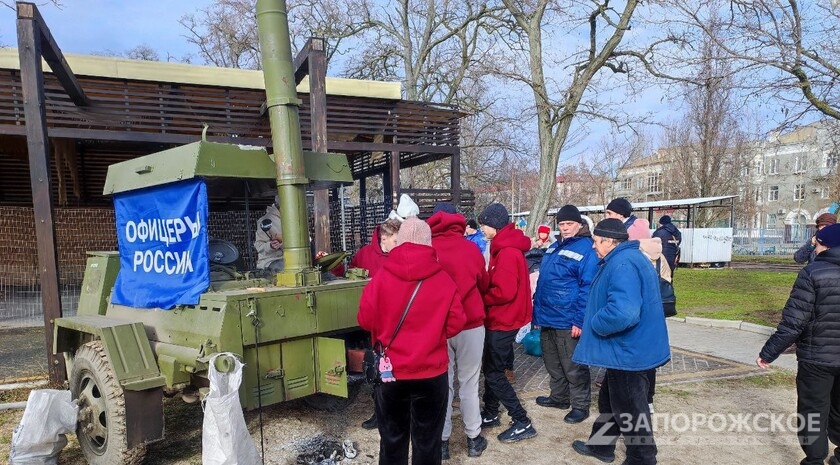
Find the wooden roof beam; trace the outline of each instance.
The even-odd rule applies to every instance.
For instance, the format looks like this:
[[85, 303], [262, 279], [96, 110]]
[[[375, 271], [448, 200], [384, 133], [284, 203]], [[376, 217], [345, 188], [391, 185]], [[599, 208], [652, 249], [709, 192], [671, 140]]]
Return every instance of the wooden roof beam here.
[[34, 3], [17, 2], [17, 20], [31, 21], [37, 34], [40, 34], [40, 50], [35, 51], [45, 60], [72, 101], [78, 106], [89, 106], [89, 101], [80, 84], [68, 64], [39, 11]]
[[[310, 74], [310, 56], [314, 53], [319, 53], [324, 54], [326, 49], [326, 41], [322, 38], [314, 37], [310, 37], [296, 56], [293, 61], [295, 73], [295, 85], [299, 85], [306, 76]], [[267, 106], [265, 101], [260, 105], [260, 116], [265, 116], [267, 111]], [[313, 86], [310, 81], [310, 88]]]

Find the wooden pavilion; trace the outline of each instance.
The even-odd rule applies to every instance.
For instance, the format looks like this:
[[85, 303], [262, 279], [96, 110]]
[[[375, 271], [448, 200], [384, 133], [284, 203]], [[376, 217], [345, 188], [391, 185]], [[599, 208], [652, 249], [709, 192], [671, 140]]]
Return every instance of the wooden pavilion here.
[[[86, 251], [116, 248], [111, 200], [101, 194], [108, 165], [198, 140], [207, 125], [207, 140], [272, 147], [262, 72], [92, 56], [63, 55], [34, 4], [18, 2], [18, 49], [0, 49], [0, 252], [7, 258], [0, 266], [0, 274], [13, 277], [0, 286], [0, 300], [6, 300], [14, 288], [34, 288], [43, 302], [44, 320], [51, 331], [49, 317], [61, 315], [61, 285], [79, 285]], [[401, 100], [401, 84], [326, 78], [325, 42], [311, 38], [295, 59], [304, 150], [346, 153], [362, 199], [350, 224], [353, 241], [344, 247], [353, 251], [367, 239], [369, 229], [391, 209], [402, 192], [413, 196], [424, 211], [430, 211], [436, 201], [449, 200], [468, 211], [472, 209], [472, 193], [460, 190], [459, 110], [445, 105]], [[338, 217], [345, 212], [337, 206], [337, 189], [324, 189], [312, 192], [312, 232], [319, 250], [335, 249]], [[452, 180], [447, 189], [402, 189], [399, 170], [448, 158]], [[368, 180], [381, 175], [385, 195], [381, 202], [366, 203]], [[241, 200], [211, 198], [211, 205], [234, 212], [242, 209]], [[243, 237], [240, 244], [247, 246], [251, 239]]]

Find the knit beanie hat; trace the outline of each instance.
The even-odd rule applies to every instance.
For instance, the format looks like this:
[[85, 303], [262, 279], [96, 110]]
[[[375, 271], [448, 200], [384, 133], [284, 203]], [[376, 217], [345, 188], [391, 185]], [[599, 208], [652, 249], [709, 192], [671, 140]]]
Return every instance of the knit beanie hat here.
[[397, 244], [412, 243], [430, 246], [431, 244], [431, 231], [429, 225], [425, 222], [415, 217], [410, 217], [403, 222], [397, 234]]
[[556, 215], [556, 219], [558, 223], [565, 221], [572, 221], [580, 223], [583, 223], [583, 220], [578, 208], [573, 205], [565, 205], [559, 209]]
[[817, 217], [816, 222], [816, 227], [826, 226], [836, 224], [837, 220], [836, 215], [829, 213], [823, 213]]
[[479, 216], [478, 220], [481, 224], [486, 225], [495, 229], [501, 229], [510, 223], [507, 209], [501, 203], [492, 203], [485, 208], [484, 210]]
[[407, 218], [419, 215], [419, 206], [406, 194], [401, 194], [400, 201], [396, 210], [392, 210], [387, 219], [396, 219], [402, 222]]
[[450, 202], [438, 202], [435, 206], [433, 210], [433, 214], [441, 211], [446, 213], [453, 214], [457, 213], [456, 207]]
[[668, 224], [670, 224], [672, 221], [671, 217], [668, 215], [663, 215], [659, 220], [659, 224], [663, 225]]
[[470, 219], [466, 221], [466, 226], [472, 229], [478, 229], [478, 225], [475, 219]]
[[607, 205], [606, 210], [609, 210], [619, 214], [626, 218], [632, 215], [632, 207], [629, 201], [625, 198], [615, 198]]
[[615, 218], [608, 218], [600, 221], [595, 227], [593, 233], [594, 235], [602, 237], [626, 240], [629, 238], [627, 230], [622, 221]]
[[540, 225], [538, 228], [538, 233], [541, 233], [550, 234], [551, 230], [549, 226], [545, 225]]

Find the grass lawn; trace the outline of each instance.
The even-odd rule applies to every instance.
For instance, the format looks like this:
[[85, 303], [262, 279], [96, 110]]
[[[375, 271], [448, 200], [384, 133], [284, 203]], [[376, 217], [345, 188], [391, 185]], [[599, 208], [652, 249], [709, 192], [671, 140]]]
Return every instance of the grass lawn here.
[[675, 275], [675, 292], [677, 296], [678, 316], [689, 316], [744, 321], [774, 327], [778, 324], [782, 310], [797, 275], [797, 271], [768, 271], [733, 269], [699, 269], [679, 268]]

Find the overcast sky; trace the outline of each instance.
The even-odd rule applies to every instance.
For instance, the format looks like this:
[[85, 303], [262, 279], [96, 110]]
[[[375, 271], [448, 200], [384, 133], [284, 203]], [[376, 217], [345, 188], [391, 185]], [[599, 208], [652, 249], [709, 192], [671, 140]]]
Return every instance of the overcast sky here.
[[[147, 44], [157, 51], [164, 60], [168, 53], [177, 58], [196, 51], [183, 38], [186, 31], [178, 22], [179, 17], [210, 4], [211, 0], [63, 0], [63, 6], [40, 5], [40, 11], [62, 51], [66, 53], [86, 54], [99, 53], [109, 50], [118, 53], [131, 49], [141, 44]], [[15, 12], [0, 5], [0, 46], [17, 46]]]

